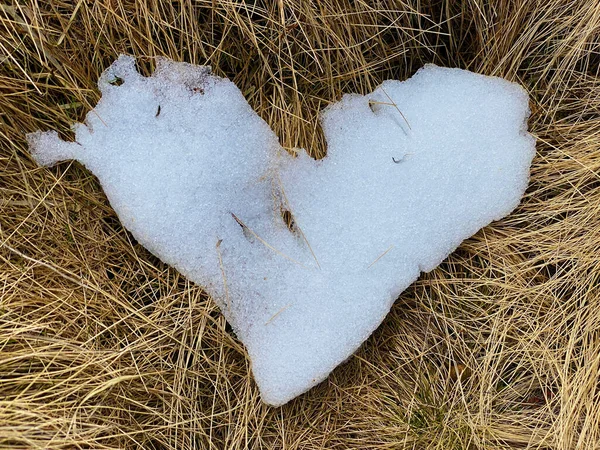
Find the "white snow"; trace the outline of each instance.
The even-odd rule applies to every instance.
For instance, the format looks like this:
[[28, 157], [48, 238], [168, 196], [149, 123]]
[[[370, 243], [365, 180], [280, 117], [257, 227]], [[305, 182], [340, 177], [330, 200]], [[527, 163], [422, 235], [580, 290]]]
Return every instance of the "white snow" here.
[[[528, 96], [522, 88], [505, 80], [428, 65], [406, 82], [388, 81], [367, 96], [348, 95], [322, 112], [322, 122], [328, 144], [328, 156], [316, 162], [301, 151], [297, 159], [287, 155], [268, 126], [252, 110], [233, 83], [209, 74], [211, 69], [162, 59], [152, 77], [138, 75], [133, 59], [122, 55], [99, 79], [102, 98], [83, 124], [75, 124], [76, 143], [63, 142], [55, 132], [28, 134], [32, 155], [45, 166], [66, 159], [78, 159], [98, 177], [111, 203], [126, 228], [149, 250], [209, 291], [248, 350], [255, 378], [265, 403], [281, 405], [325, 379], [334, 368], [350, 356], [383, 320], [397, 296], [424, 271], [432, 270], [465, 239], [485, 225], [510, 213], [518, 204], [527, 184], [536, 141], [527, 132]], [[281, 211], [292, 211], [294, 223], [289, 230]]]

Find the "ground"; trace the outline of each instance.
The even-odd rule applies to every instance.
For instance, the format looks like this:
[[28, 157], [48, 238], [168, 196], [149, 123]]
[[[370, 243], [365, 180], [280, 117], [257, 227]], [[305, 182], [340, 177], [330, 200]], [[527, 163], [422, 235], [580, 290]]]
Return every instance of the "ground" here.
[[[163, 449], [245, 448], [570, 449], [596, 449], [600, 440], [600, 4], [595, 0], [525, 0], [231, 1], [164, 2], [157, 0], [20, 1], [0, 6], [0, 449], [136, 448]], [[157, 55], [213, 67], [213, 71], [234, 81], [255, 110], [269, 123], [286, 148], [302, 147], [318, 158], [326, 151], [316, 112], [346, 92], [367, 93], [385, 79], [405, 79], [427, 62], [504, 77], [522, 84], [530, 93], [532, 114], [528, 125], [538, 141], [529, 187], [518, 210], [471, 237], [437, 269], [424, 275], [401, 296], [382, 325], [349, 361], [336, 369], [327, 381], [279, 409], [262, 404], [250, 373], [247, 355], [208, 296], [138, 245], [121, 226], [94, 177], [79, 164], [68, 162], [49, 169], [37, 167], [26, 150], [25, 132], [55, 129], [68, 139], [72, 122], [82, 119], [98, 99], [97, 77], [121, 52], [137, 56], [142, 73], [150, 74]]]

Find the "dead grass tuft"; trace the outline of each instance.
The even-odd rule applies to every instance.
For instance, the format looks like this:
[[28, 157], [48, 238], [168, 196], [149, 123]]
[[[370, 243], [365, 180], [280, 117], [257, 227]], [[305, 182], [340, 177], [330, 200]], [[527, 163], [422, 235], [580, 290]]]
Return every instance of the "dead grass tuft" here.
[[[0, 6], [0, 449], [134, 448], [161, 449], [250, 448], [594, 449], [600, 441], [600, 9], [598, 0], [398, 1], [319, 0], [161, 2], [157, 0], [41, 1], [25, 0]], [[539, 139], [529, 190], [517, 211], [469, 239], [446, 262], [405, 291], [382, 326], [347, 364], [338, 368], [327, 381], [279, 410], [261, 405], [244, 352], [209, 298], [139, 246], [121, 227], [95, 179], [77, 163], [65, 163], [49, 170], [37, 168], [25, 150], [24, 132], [53, 128], [68, 136], [70, 123], [82, 118], [98, 98], [96, 78], [120, 51], [136, 55], [148, 74], [157, 55], [213, 66], [214, 72], [232, 78], [257, 112], [272, 126], [286, 148], [304, 147], [318, 157], [326, 151], [315, 113], [344, 92], [368, 92], [384, 79], [408, 77], [427, 61], [517, 80], [530, 90], [533, 113], [529, 125]]]

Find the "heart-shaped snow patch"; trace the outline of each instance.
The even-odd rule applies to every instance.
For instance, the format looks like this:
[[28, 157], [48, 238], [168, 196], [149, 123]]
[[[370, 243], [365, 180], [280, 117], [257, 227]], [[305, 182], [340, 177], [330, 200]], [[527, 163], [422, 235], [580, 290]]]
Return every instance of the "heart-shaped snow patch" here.
[[328, 156], [317, 162], [302, 153], [295, 159], [282, 150], [274, 133], [254, 112], [233, 83], [210, 74], [209, 68], [160, 59], [153, 77], [139, 76], [132, 58], [121, 56], [99, 79], [102, 98], [83, 124], [75, 124], [76, 142], [62, 142], [54, 132], [28, 134], [32, 154], [40, 164], [49, 165], [65, 159], [78, 159], [98, 177], [111, 203], [126, 228], [150, 251], [208, 290], [249, 351], [254, 375], [266, 403], [279, 406], [323, 380], [336, 366], [349, 357], [383, 320], [397, 296], [424, 271], [432, 270], [468, 236], [517, 207], [528, 181], [529, 168], [534, 152], [534, 139], [527, 132], [528, 96], [517, 84], [460, 70], [427, 66], [406, 82], [387, 81], [368, 96], [348, 95], [322, 112], [322, 123], [328, 144]]

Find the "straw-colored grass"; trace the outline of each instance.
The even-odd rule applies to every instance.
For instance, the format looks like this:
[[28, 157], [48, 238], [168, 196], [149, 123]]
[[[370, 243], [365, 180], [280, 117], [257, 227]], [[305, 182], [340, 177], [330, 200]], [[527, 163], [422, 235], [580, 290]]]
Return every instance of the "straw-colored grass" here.
[[[598, 0], [338, 0], [302, 1], [24, 0], [0, 4], [0, 449], [221, 449], [225, 448], [498, 449], [504, 448], [595, 449], [600, 447], [600, 7]], [[326, 152], [316, 112], [346, 92], [365, 93], [387, 78], [405, 79], [427, 62], [464, 68], [521, 82], [531, 93], [530, 129], [539, 138], [530, 185], [520, 207], [508, 217], [480, 231], [433, 272], [425, 275], [402, 295], [383, 324], [349, 362], [335, 370], [327, 381], [280, 409], [262, 405], [245, 354], [210, 298], [139, 246], [121, 226], [94, 177], [77, 163], [64, 163], [48, 170], [36, 166], [27, 152], [23, 134], [37, 129], [56, 129], [68, 136], [70, 123], [81, 120], [98, 99], [97, 76], [121, 52], [138, 56], [142, 72], [150, 74], [156, 54], [213, 67], [216, 73], [233, 79], [256, 111], [272, 126], [286, 148], [303, 147], [318, 157]]]

